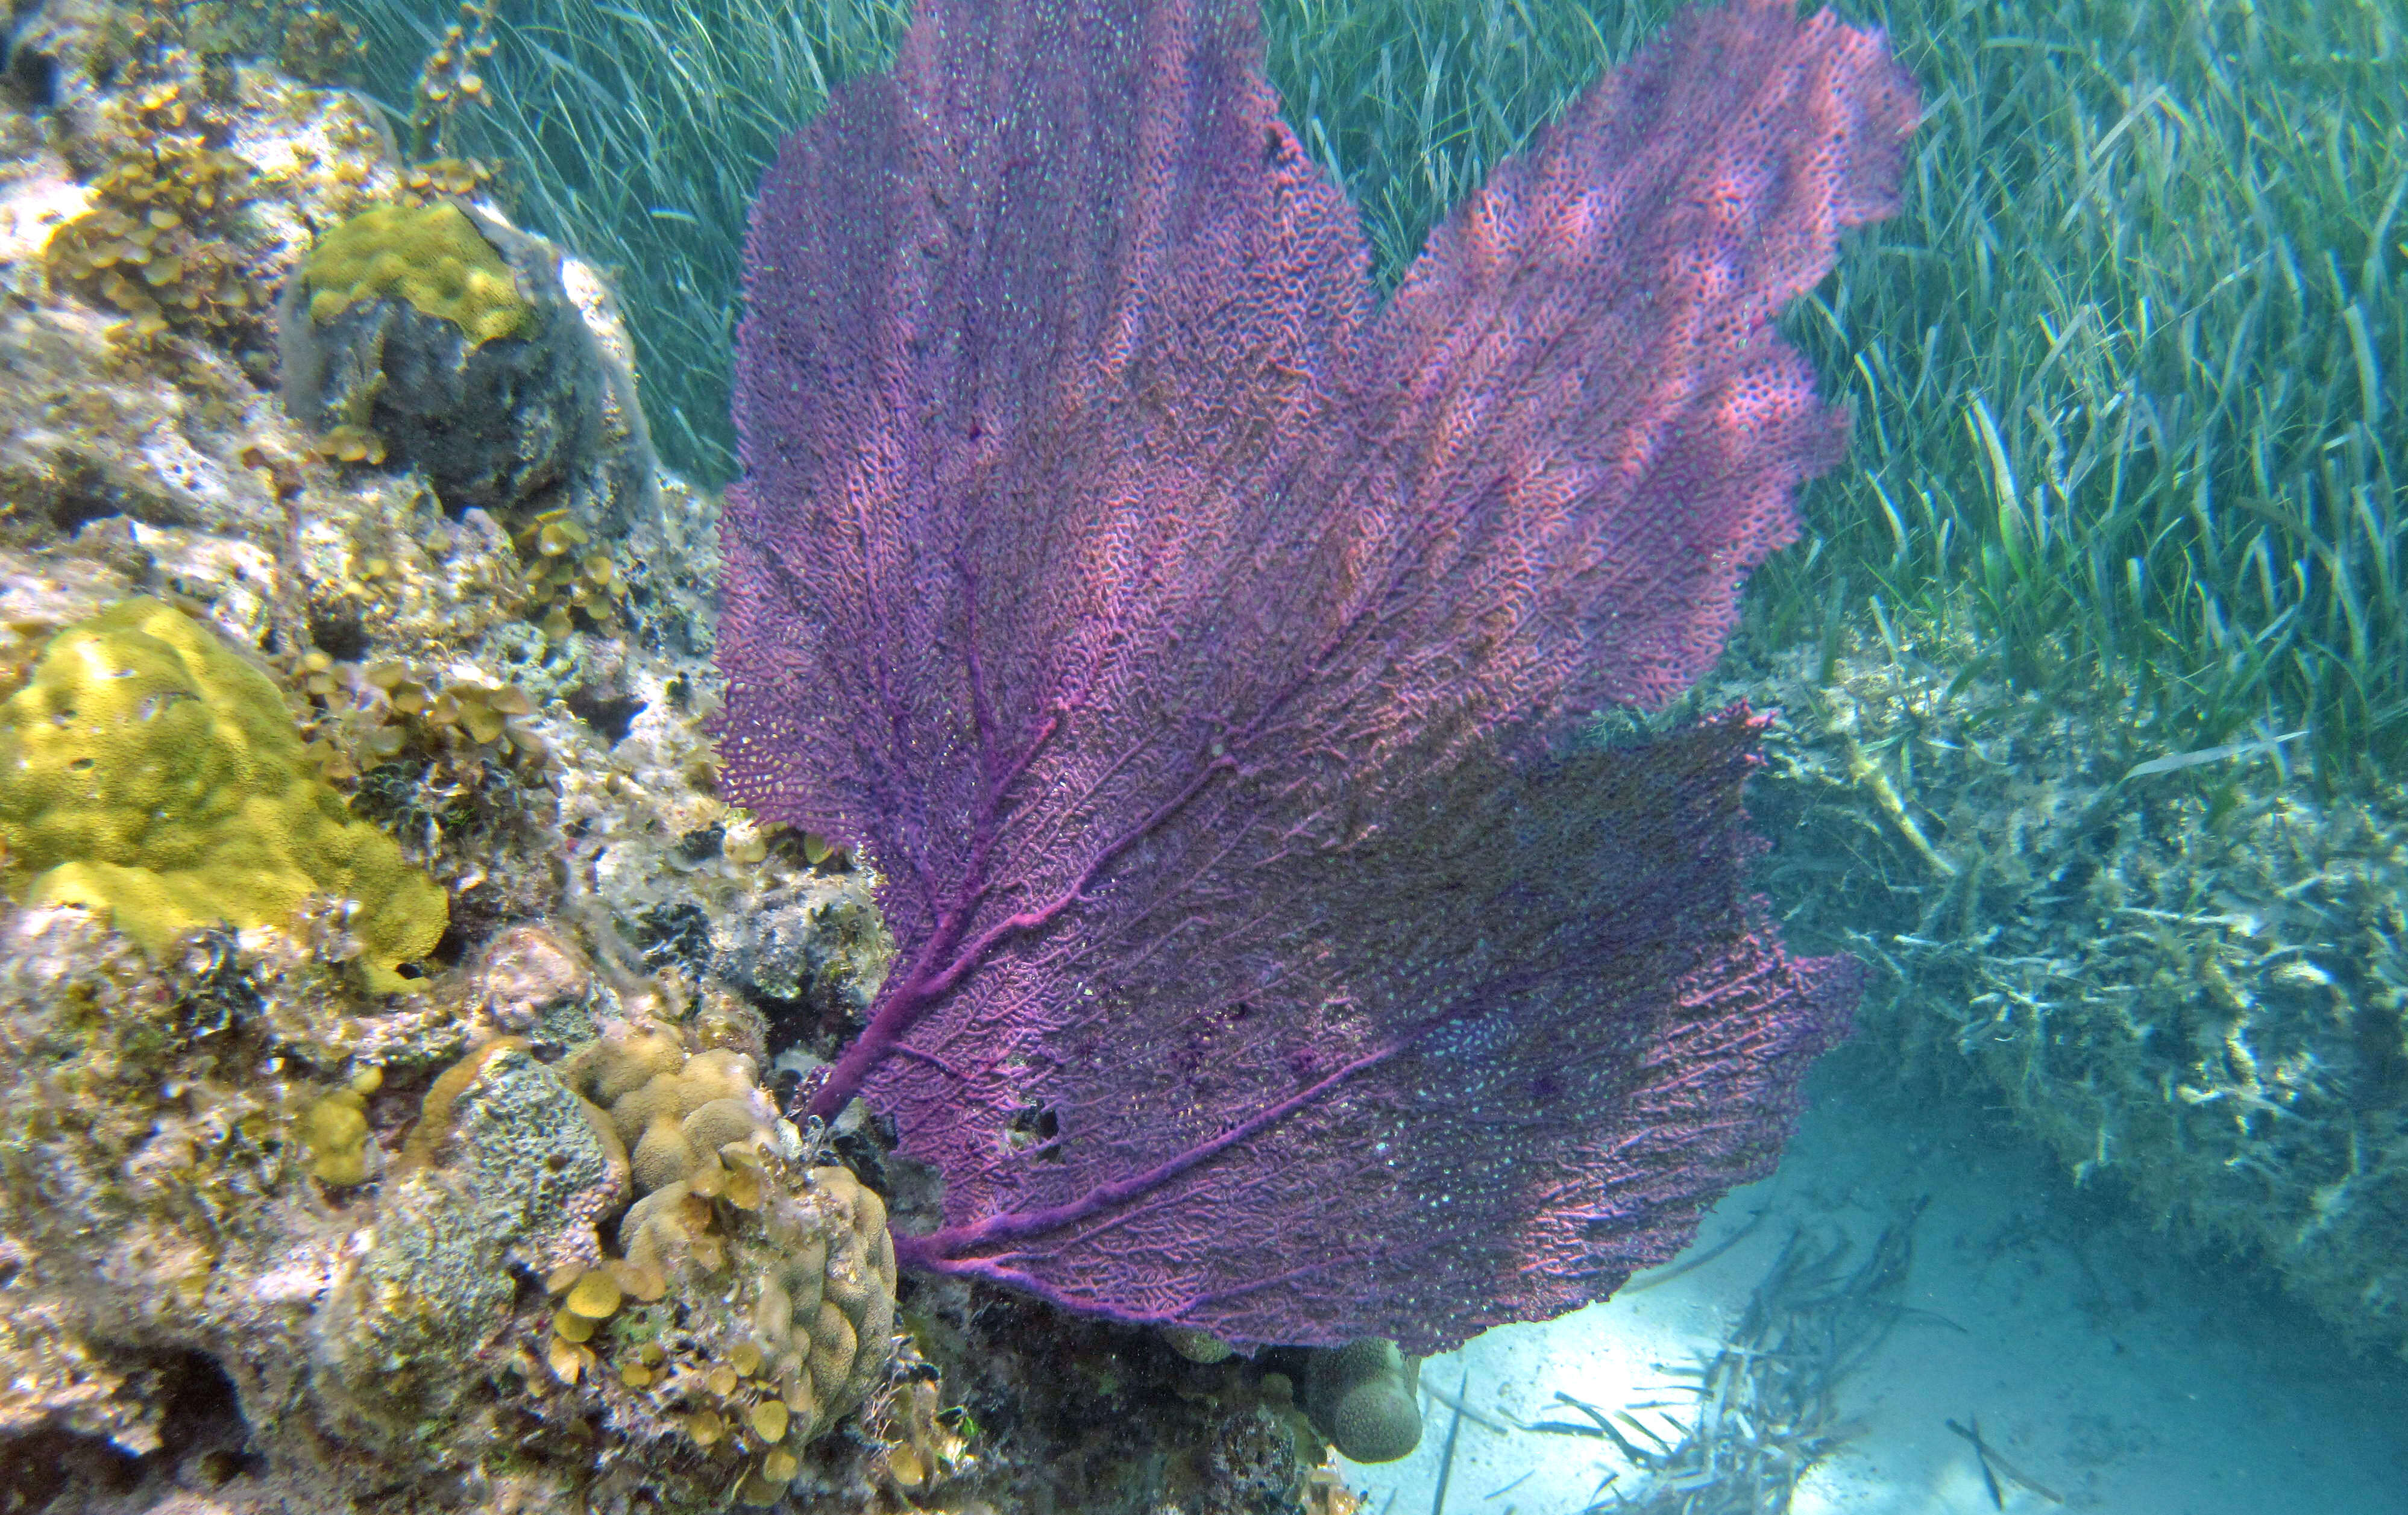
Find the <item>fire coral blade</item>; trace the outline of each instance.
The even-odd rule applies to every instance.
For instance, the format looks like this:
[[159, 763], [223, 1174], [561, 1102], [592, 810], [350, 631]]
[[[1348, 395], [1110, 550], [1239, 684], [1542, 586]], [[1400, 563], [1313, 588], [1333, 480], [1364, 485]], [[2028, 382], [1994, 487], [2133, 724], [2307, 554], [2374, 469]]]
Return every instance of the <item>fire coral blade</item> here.
[[1269, 1343], [1388, 1336], [1419, 1351], [1598, 1297], [1687, 1238], [1704, 1204], [1771, 1162], [1807, 1062], [1836, 1036], [1855, 990], [1847, 965], [1786, 960], [1745, 883], [1751, 842], [1738, 804], [1758, 722], [1737, 711], [1646, 746], [1609, 750], [1567, 742], [1567, 723], [1602, 700], [1669, 698], [1721, 645], [1738, 577], [1792, 532], [1789, 493], [1840, 454], [1840, 427], [1768, 322], [1828, 266], [1839, 229], [1883, 211], [1914, 93], [1867, 36], [1754, 1], [1681, 21], [1455, 219], [1385, 313], [1373, 312], [1355, 222], [1276, 117], [1247, 3], [924, 3], [893, 77], [853, 84], [781, 157], [754, 214], [737, 407], [748, 475], [729, 498], [722, 649], [728, 788], [760, 812], [865, 847], [902, 955], [815, 1108], [864, 1093], [945, 1179], [945, 1228], [897, 1245], [915, 1265], [995, 1279], [1082, 1310]]

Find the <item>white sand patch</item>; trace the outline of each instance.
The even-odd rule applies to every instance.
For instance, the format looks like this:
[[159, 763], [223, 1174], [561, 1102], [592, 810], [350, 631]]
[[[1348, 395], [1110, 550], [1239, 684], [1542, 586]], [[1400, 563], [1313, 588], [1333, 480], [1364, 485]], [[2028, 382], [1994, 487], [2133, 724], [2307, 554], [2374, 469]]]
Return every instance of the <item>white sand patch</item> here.
[[34, 173], [0, 185], [0, 265], [39, 258], [53, 231], [90, 207], [92, 196], [88, 188], [55, 174]]
[[1696, 1414], [1672, 1370], [1714, 1352], [1797, 1226], [1846, 1233], [1859, 1260], [1885, 1225], [1924, 1193], [1932, 1199], [1916, 1228], [1901, 1317], [1866, 1365], [1838, 1387], [1838, 1418], [1861, 1429], [1797, 1489], [1795, 1515], [2029, 1515], [2059, 1507], [2001, 1474], [1995, 1506], [1971, 1443], [1946, 1426], [1973, 1422], [2005, 1462], [2077, 1509], [2139, 1515], [2380, 1515], [2408, 1512], [2408, 1376], [2398, 1364], [2354, 1358], [2330, 1329], [2267, 1288], [2180, 1255], [2172, 1242], [2129, 1218], [2122, 1195], [2076, 1191], [2034, 1151], [2000, 1130], [1963, 1131], [1886, 1095], [1857, 1096], [1847, 1063], [1817, 1071], [1818, 1101], [1775, 1177], [1729, 1195], [1708, 1220], [1692, 1258], [1765, 1213], [1738, 1243], [1708, 1263], [1549, 1324], [1501, 1328], [1423, 1366], [1426, 1437], [1409, 1460], [1346, 1471], [1370, 1515], [1429, 1515], [1454, 1411], [1438, 1398], [1469, 1384], [1443, 1508], [1447, 1515], [1574, 1515], [1641, 1493], [1645, 1479], [1603, 1438], [1515, 1428], [1587, 1421], [1559, 1392], [1608, 1411], [1628, 1408], [1671, 1441]]

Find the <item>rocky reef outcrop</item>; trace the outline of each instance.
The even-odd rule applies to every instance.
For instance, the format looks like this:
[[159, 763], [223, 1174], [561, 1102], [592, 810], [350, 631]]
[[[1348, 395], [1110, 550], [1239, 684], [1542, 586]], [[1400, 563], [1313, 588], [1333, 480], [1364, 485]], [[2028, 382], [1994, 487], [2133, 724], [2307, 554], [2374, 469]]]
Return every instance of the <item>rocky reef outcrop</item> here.
[[[137, 681], [101, 687], [128, 775], [95, 775], [46, 726], [51, 790], [139, 794], [193, 823], [149, 836], [147, 891], [36, 887], [64, 864], [31, 845], [54, 795], [14, 783], [0, 938], [0, 1472], [22, 1509], [259, 1511], [1011, 1508], [1226, 1512], [1346, 1508], [1319, 1437], [1273, 1364], [1189, 1364], [1157, 1338], [896, 1277], [888, 1228], [927, 1209], [927, 1178], [893, 1162], [875, 1121], [801, 1127], [783, 1116], [794, 1086], [854, 1029], [891, 952], [859, 861], [726, 804], [709, 738], [717, 505], [652, 459], [623, 326], [600, 273], [512, 220], [475, 164], [403, 163], [381, 113], [341, 79], [356, 37], [314, 7], [153, 8], [53, 0], [19, 10], [0, 79], [0, 688], [35, 727], [57, 715], [45, 653], [142, 632]], [[249, 866], [263, 824], [309, 836], [267, 895]], [[374, 887], [328, 860], [353, 843], [375, 857]]]

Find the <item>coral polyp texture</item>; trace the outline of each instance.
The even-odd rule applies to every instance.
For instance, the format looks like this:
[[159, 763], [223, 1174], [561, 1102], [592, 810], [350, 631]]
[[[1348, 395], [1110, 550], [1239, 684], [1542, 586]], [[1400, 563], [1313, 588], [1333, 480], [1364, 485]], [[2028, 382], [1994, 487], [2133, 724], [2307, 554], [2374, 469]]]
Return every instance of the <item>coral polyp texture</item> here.
[[85, 906], [158, 955], [182, 936], [213, 926], [289, 928], [302, 908], [320, 896], [353, 902], [360, 970], [371, 988], [391, 993], [420, 986], [401, 970], [432, 950], [447, 924], [444, 892], [405, 860], [394, 838], [347, 813], [340, 797], [319, 779], [276, 684], [204, 626], [170, 606], [136, 597], [56, 635], [25, 684], [0, 705], [0, 845], [6, 846], [5, 877], [20, 904]]
[[1363, 1464], [1394, 1461], [1409, 1455], [1418, 1444], [1423, 1426], [1418, 1400], [1419, 1361], [1403, 1356], [1391, 1340], [1369, 1338], [1312, 1353], [1307, 1368], [1303, 1403], [1316, 1428], [1347, 1458]]
[[323, 325], [356, 302], [390, 297], [401, 299], [424, 315], [452, 322], [475, 345], [520, 334], [534, 322], [534, 309], [516, 289], [509, 267], [457, 205], [447, 201], [413, 207], [395, 206], [369, 209], [328, 231], [314, 246], [300, 273], [309, 291], [309, 319]]
[[770, 1462], [782, 1439], [805, 1443], [860, 1403], [882, 1379], [892, 1358], [896, 1263], [882, 1202], [840, 1167], [802, 1165], [791, 1134], [757, 1084], [751, 1056], [721, 1048], [688, 1056], [674, 1036], [657, 1032], [608, 1036], [573, 1056], [566, 1070], [587, 1097], [601, 1103], [629, 1158], [637, 1199], [617, 1227], [624, 1262], [613, 1276], [639, 1297], [658, 1298], [666, 1280], [692, 1279], [699, 1289], [733, 1266], [742, 1307], [729, 1339], [695, 1343], [706, 1388], [714, 1380], [707, 1366], [741, 1352], [754, 1364], [739, 1376], [752, 1393], [742, 1403], [720, 1388], [688, 1415], [689, 1434], [726, 1422], [725, 1435], [764, 1455], [750, 1490], [762, 1494], [792, 1479], [793, 1462]]
[[846, 85], [767, 176], [752, 229], [736, 408], [748, 476], [729, 495], [722, 640], [727, 791], [764, 815], [864, 849], [899, 950], [867, 1023], [811, 1097], [825, 1117], [861, 1093], [944, 1179], [944, 1225], [896, 1242], [906, 1265], [1007, 1284], [1075, 1309], [1258, 1345], [1386, 1337], [1417, 1353], [1598, 1298], [1687, 1239], [1704, 1205], [1771, 1164], [1807, 1065], [1840, 1031], [1856, 988], [1847, 964], [1787, 959], [1746, 879], [1751, 840], [1739, 805], [1759, 723], [1740, 710], [1627, 749], [1582, 740], [1579, 722], [1603, 704], [1667, 700], [1716, 655], [1744, 571], [1795, 534], [1789, 494], [1842, 455], [1844, 425], [1770, 323], [1829, 268], [1841, 232], [1890, 212], [1917, 95], [1874, 35], [1757, 0], [1694, 13], [1587, 95], [1442, 227], [1390, 304], [1376, 304], [1357, 221], [1277, 116], [1249, 4], [924, 4], [893, 76]]

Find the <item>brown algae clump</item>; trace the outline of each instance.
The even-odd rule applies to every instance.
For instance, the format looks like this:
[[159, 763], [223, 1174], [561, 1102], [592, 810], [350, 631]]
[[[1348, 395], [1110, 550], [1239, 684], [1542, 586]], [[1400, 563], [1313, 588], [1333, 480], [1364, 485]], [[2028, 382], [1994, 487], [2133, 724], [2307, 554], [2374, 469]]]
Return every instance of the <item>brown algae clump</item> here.
[[227, 239], [248, 194], [249, 165], [241, 159], [187, 136], [157, 136], [127, 151], [93, 180], [91, 207], [54, 232], [45, 250], [49, 274], [55, 283], [92, 295], [131, 318], [131, 336], [147, 340], [174, 328], [207, 337], [255, 336], [268, 311], [253, 279]]

